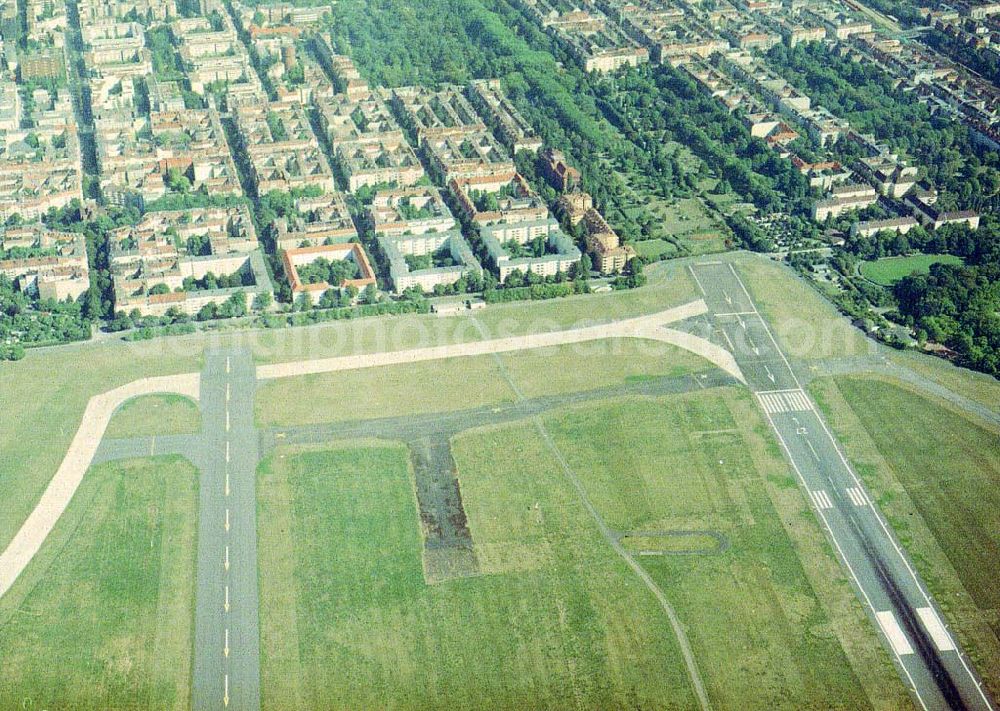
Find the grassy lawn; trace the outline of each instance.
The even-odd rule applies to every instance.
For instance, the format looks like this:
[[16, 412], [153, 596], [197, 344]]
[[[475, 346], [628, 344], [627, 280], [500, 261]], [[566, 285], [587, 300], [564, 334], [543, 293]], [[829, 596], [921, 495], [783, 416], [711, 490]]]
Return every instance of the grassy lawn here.
[[193, 629], [197, 483], [194, 467], [180, 458], [164, 457], [103, 464], [90, 471], [57, 527], [36, 558], [0, 604], [0, 658], [4, 659], [0, 682], [0, 709], [52, 708], [93, 709], [132, 708], [187, 709], [190, 703], [190, 675]]
[[[512, 402], [516, 396], [503, 377], [493, 356], [480, 356], [280, 379], [265, 382], [259, 387], [255, 403], [257, 421], [260, 426], [277, 427], [457, 410]], [[566, 393], [622, 384], [633, 379], [687, 374], [709, 370], [713, 367], [709, 362], [689, 352], [667, 344], [636, 339], [608, 339], [591, 343], [521, 351], [500, 355], [502, 362], [526, 397]], [[461, 372], [462, 383], [460, 388], [452, 384], [456, 372]]]
[[672, 243], [662, 239], [651, 239], [631, 243], [640, 257], [655, 259], [659, 258], [663, 255], [674, 255], [677, 251], [677, 247]]
[[815, 381], [812, 388], [859, 474], [863, 476], [977, 667], [994, 694], [1000, 692], [1000, 593], [996, 584], [1000, 569], [1000, 432], [949, 408], [945, 403], [921, 395], [894, 382], [874, 377], [847, 376]]
[[1000, 380], [985, 374], [958, 367], [944, 359], [911, 351], [900, 351], [892, 350], [889, 354], [890, 360], [944, 386], [956, 393], [992, 408], [996, 411], [1000, 411]]
[[668, 202], [660, 198], [650, 198], [649, 210], [660, 219], [664, 232], [695, 255], [719, 252], [726, 250], [725, 239], [728, 229], [718, 223], [707, 210], [701, 200], [695, 197], [687, 197]]
[[[312, 375], [266, 381], [258, 386], [255, 401], [256, 420], [259, 426], [283, 426], [363, 419], [454, 410], [513, 401], [513, 395], [509, 387], [502, 379], [495, 360], [490, 356], [479, 356]], [[460, 389], [447, 385], [459, 370], [463, 381]]]
[[712, 370], [714, 366], [706, 360], [690, 352], [668, 344], [638, 339], [608, 339], [595, 342], [500, 354], [504, 367], [525, 397], [532, 397], [581, 391], [660, 376], [676, 376]]
[[[423, 579], [421, 535], [406, 450], [386, 444], [319, 451], [280, 449], [259, 468], [259, 492], [263, 708], [494, 709], [545, 708], [692, 708], [694, 703], [670, 629], [654, 600], [600, 538], [580, 503], [552, 465], [545, 449], [525, 428], [509, 428], [493, 435], [465, 439], [456, 454], [472, 509], [474, 535], [481, 537], [494, 522], [477, 518], [487, 508], [501, 511], [513, 526], [526, 517], [534, 523], [533, 536], [519, 547], [537, 551], [534, 563], [519, 556], [514, 568], [428, 586]], [[516, 455], [497, 477], [498, 447], [516, 447]], [[486, 565], [514, 556], [498, 552]]]
[[14, 363], [5, 363], [0, 370], [0, 411], [17, 415], [0, 418], [0, 489], [4, 497], [4, 505], [0, 507], [0, 548], [5, 547], [35, 505], [62, 460], [79, 424], [87, 402], [91, 396], [142, 377], [201, 370], [201, 348], [194, 350], [166, 347], [161, 343], [156, 348], [132, 346], [120, 343], [99, 343], [42, 351], [30, 351], [24, 360]]
[[[610, 526], [623, 532], [713, 530], [728, 540], [729, 549], [708, 555], [644, 556], [639, 559], [674, 604], [689, 633], [710, 696], [718, 708], [859, 708], [908, 706], [904, 690], [853, 593], [763, 425], [743, 390], [725, 389], [655, 400], [635, 400], [584, 406], [545, 418], [548, 429]], [[640, 535], [628, 542], [630, 548], [656, 550], [651, 541], [669, 549], [718, 548], [715, 541], [706, 537], [652, 539]]]
[[964, 261], [959, 257], [951, 255], [919, 254], [910, 256], [884, 258], [873, 261], [863, 262], [860, 267], [862, 276], [875, 283], [884, 286], [891, 286], [905, 277], [914, 273], [921, 274], [927, 274], [933, 264], [941, 263], [959, 265]]
[[733, 258], [738, 271], [760, 310], [768, 319], [776, 338], [788, 355], [806, 359], [817, 359], [869, 354], [876, 346], [870, 341], [827, 301], [789, 268], [754, 255], [739, 255]]
[[168, 394], [159, 394], [141, 397], [128, 401], [113, 415], [106, 432], [107, 437], [123, 438], [130, 437], [196, 433], [200, 427], [200, 411], [194, 402], [183, 396]]

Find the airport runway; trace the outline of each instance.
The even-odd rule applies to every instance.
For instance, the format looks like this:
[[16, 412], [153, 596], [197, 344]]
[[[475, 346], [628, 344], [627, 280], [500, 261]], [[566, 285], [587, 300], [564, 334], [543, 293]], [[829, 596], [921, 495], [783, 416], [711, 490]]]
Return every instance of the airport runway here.
[[689, 267], [708, 305], [714, 340], [731, 350], [759, 404], [772, 427], [805, 492], [849, 574], [873, 624], [875, 624], [919, 706], [924, 709], [994, 709], [978, 677], [945, 624], [939, 610], [865, 488], [847, 462], [828, 427], [800, 383], [732, 264], [707, 261]]
[[253, 423], [253, 401], [255, 386], [255, 368], [247, 352], [208, 353], [201, 381], [202, 430], [198, 452], [188, 455], [201, 469], [198, 539], [193, 680], [193, 708], [197, 711], [230, 707], [242, 711], [257, 711], [260, 706], [259, 679], [259, 644], [255, 478], [258, 460], [257, 437]]

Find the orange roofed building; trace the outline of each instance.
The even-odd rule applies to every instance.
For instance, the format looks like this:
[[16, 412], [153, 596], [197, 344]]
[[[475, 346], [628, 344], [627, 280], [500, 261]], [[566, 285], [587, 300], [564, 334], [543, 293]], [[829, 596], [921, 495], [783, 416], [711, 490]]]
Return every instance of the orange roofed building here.
[[[343, 289], [353, 286], [360, 291], [371, 285], [376, 285], [376, 279], [374, 270], [363, 247], [357, 243], [347, 243], [290, 249], [283, 252], [283, 260], [286, 274], [294, 294], [308, 293], [319, 295], [331, 288]], [[298, 268], [322, 258], [331, 261], [349, 259], [356, 263], [361, 274], [360, 278], [347, 280], [338, 285], [331, 285], [325, 282], [307, 284], [302, 282], [298, 274]]]

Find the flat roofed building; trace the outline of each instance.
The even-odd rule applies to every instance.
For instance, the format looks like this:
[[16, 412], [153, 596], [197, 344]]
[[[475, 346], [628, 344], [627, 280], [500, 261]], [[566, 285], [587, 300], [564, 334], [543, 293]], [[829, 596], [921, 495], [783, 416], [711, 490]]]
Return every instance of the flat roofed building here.
[[[282, 257], [286, 272], [293, 294], [309, 293], [315, 295], [321, 294], [331, 288], [343, 289], [354, 287], [360, 291], [371, 285], [376, 286], [376, 276], [364, 249], [360, 243], [346, 243], [284, 250]], [[340, 284], [330, 284], [325, 281], [306, 282], [300, 277], [298, 269], [321, 259], [329, 261], [348, 260], [354, 263], [358, 274], [357, 278], [342, 280]]]
[[[426, 292], [431, 292], [438, 286], [450, 286], [465, 276], [472, 274], [482, 275], [482, 268], [465, 239], [457, 229], [444, 232], [427, 232], [419, 234], [392, 234], [378, 233], [377, 241], [389, 265], [389, 271], [395, 293], [399, 294], [415, 286]], [[423, 258], [419, 264], [415, 258]]]
[[[531, 272], [545, 277], [568, 272], [574, 264], [578, 264], [582, 255], [571, 239], [561, 231], [557, 221], [551, 217], [544, 220], [520, 222], [511, 224], [503, 223], [480, 226], [480, 232], [492, 265], [496, 268], [502, 284], [514, 271]], [[535, 244], [536, 240], [541, 242], [543, 249], [539, 256], [525, 254], [525, 250], [518, 248], [513, 255], [510, 250], [517, 246], [524, 247], [530, 243]]]
[[458, 225], [436, 187], [427, 186], [378, 191], [374, 196], [368, 210], [367, 219], [369, 227], [377, 234], [391, 235], [441, 233], [454, 229]]

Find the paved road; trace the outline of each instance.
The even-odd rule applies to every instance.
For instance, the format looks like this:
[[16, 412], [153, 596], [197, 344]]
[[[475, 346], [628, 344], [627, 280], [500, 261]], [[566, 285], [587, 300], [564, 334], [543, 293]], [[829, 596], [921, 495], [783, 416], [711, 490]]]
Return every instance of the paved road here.
[[719, 262], [701, 262], [690, 268], [704, 296], [716, 334], [732, 351], [808, 497], [848, 571], [871, 620], [876, 625], [920, 707], [927, 709], [993, 709], [992, 703], [981, 689], [981, 682], [944, 623], [939, 610], [857, 476], [849, 466], [830, 431], [801, 385], [732, 265]]
[[193, 708], [197, 711], [230, 707], [244, 711], [259, 710], [259, 643], [256, 529], [255, 473], [258, 460], [257, 435], [253, 426], [254, 366], [247, 352], [208, 353], [201, 383], [202, 434], [200, 450], [188, 455], [200, 465], [201, 475], [198, 539], [193, 686]]

